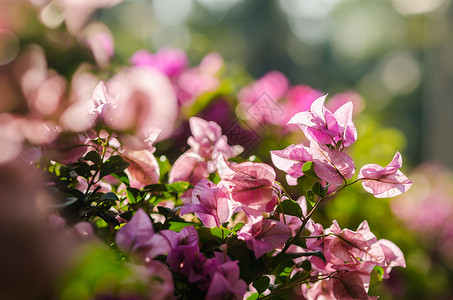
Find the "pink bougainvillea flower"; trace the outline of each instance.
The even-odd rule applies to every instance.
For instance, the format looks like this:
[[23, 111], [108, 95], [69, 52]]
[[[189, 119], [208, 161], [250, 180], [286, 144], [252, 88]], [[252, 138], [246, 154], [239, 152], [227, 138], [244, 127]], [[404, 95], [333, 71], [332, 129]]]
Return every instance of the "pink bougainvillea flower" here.
[[86, 153], [88, 148], [85, 144], [87, 138], [79, 134], [62, 132], [58, 134], [58, 138], [48, 144], [41, 146], [42, 155], [47, 158], [54, 161], [64, 164], [74, 163]]
[[106, 84], [106, 88], [96, 89], [101, 95], [98, 96], [102, 106], [103, 120], [107, 125], [116, 130], [134, 132], [132, 133], [143, 141], [151, 129], [158, 128], [162, 130], [159, 136], [160, 139], [164, 139], [170, 136], [172, 132], [178, 109], [176, 96], [168, 78], [161, 73], [152, 69], [143, 67], [134, 67], [125, 69], [118, 73], [110, 80]]
[[186, 54], [183, 50], [171, 48], [163, 47], [157, 53], [153, 54], [150, 53], [146, 50], [140, 50], [135, 53], [131, 58], [131, 63], [136, 66], [141, 66], [150, 67], [159, 71], [165, 74], [166, 76], [171, 77], [177, 76], [187, 68], [189, 64], [188, 59]]
[[384, 273], [383, 278], [385, 279], [389, 278], [389, 274], [392, 268], [397, 266], [405, 268], [406, 265], [403, 253], [399, 247], [392, 242], [385, 239], [381, 239], [376, 242], [381, 248], [385, 256], [384, 261], [378, 264], [384, 268]]
[[238, 300], [242, 299], [247, 287], [246, 283], [243, 280], [239, 279], [239, 267], [237, 261], [230, 261], [224, 263], [218, 267], [212, 278], [206, 297], [206, 299], [233, 299]]
[[264, 163], [246, 162], [235, 164], [227, 163], [223, 157], [220, 157], [218, 169], [221, 180], [218, 184], [219, 187], [223, 187], [229, 195], [234, 207], [241, 207], [248, 215], [259, 215], [264, 212], [272, 210], [276, 203], [276, 195], [274, 194], [273, 187], [276, 175], [274, 169], [270, 166]]
[[377, 238], [370, 230], [367, 221], [363, 221], [359, 226], [356, 232], [348, 229], [341, 229], [336, 221], [334, 220], [330, 228], [325, 231], [326, 235], [331, 233], [335, 235], [330, 235], [324, 238], [324, 245], [326, 260], [332, 264], [343, 265], [347, 263], [363, 261], [371, 261], [376, 263], [379, 261], [383, 261], [384, 255], [383, 251], [379, 248], [372, 247], [377, 243]]
[[227, 139], [226, 135], [222, 135], [222, 131], [219, 125], [213, 121], [208, 121], [195, 117], [191, 117], [189, 120], [192, 136], [188, 138], [187, 142], [191, 147], [190, 151], [197, 153], [207, 161], [208, 172], [211, 173], [215, 171], [218, 158], [221, 153], [226, 160], [239, 154], [243, 151], [242, 147], [238, 145], [232, 146], [228, 145]]
[[192, 203], [184, 205], [181, 209], [180, 214], [183, 215], [191, 212], [195, 212], [205, 226], [210, 227], [220, 227], [222, 223], [229, 221], [232, 214], [231, 206], [229, 202], [228, 195], [220, 188], [210, 181], [203, 178], [194, 188], [192, 192]]
[[127, 149], [123, 154], [124, 159], [129, 163], [129, 166], [125, 172], [128, 175], [131, 187], [140, 189], [147, 185], [157, 183], [160, 175], [158, 162], [150, 150], [142, 150], [136, 151]]
[[270, 151], [273, 164], [279, 169], [287, 173], [286, 178], [289, 185], [297, 185], [297, 178], [303, 176], [302, 167], [305, 162], [312, 160], [312, 156], [308, 151], [306, 147], [301, 144], [297, 145], [291, 145], [285, 149], [281, 150]]
[[318, 177], [333, 185], [339, 186], [343, 184], [346, 179], [350, 179], [355, 172], [355, 165], [353, 160], [345, 153], [339, 150], [329, 148], [325, 145], [315, 142], [310, 142], [310, 152], [313, 158], [314, 170]]
[[285, 106], [285, 121], [284, 119], [285, 124], [296, 114], [303, 111], [307, 111], [310, 109], [311, 105], [315, 100], [323, 95], [321, 91], [314, 89], [307, 85], [297, 85], [291, 87], [287, 92], [285, 96], [286, 101]]
[[256, 258], [258, 258], [270, 251], [275, 249], [289, 239], [290, 235], [290, 229], [284, 224], [278, 221], [270, 219], [264, 219], [261, 217], [256, 218], [250, 218], [249, 222], [242, 227], [238, 234], [238, 239], [246, 241], [247, 247], [255, 253]]
[[159, 261], [153, 260], [143, 265], [131, 264], [127, 264], [135, 276], [135, 278], [139, 279], [147, 288], [149, 299], [164, 300], [173, 299], [174, 291], [174, 286], [171, 272], [169, 271], [167, 266], [163, 263]]
[[195, 186], [200, 180], [209, 176], [209, 173], [207, 169], [207, 164], [205, 160], [201, 156], [196, 153], [192, 152], [185, 152], [176, 160], [170, 172], [169, 177], [169, 182], [171, 183], [179, 181], [185, 181], [189, 182]]
[[217, 53], [208, 53], [202, 60], [199, 66], [191, 68], [183, 72], [177, 79], [175, 83], [179, 100], [181, 104], [190, 104], [200, 96], [208, 92], [214, 92], [220, 85], [220, 79], [218, 78], [218, 74], [223, 65], [223, 59], [221, 55]]
[[135, 256], [142, 262], [148, 262], [158, 255], [167, 253], [169, 249], [169, 244], [165, 238], [158, 234], [154, 233], [153, 227], [150, 216], [141, 209], [139, 209], [129, 222], [117, 231], [115, 241], [119, 249], [124, 252]]
[[411, 187], [412, 183], [399, 169], [402, 167], [402, 157], [398, 151], [391, 162], [385, 167], [380, 166], [376, 164], [368, 164], [362, 167], [357, 178], [362, 180], [362, 186], [367, 192], [372, 193], [377, 198], [384, 198], [397, 196], [407, 191]]
[[283, 125], [285, 120], [285, 111], [279, 101], [283, 98], [289, 87], [289, 81], [283, 73], [276, 71], [270, 71], [253, 83], [241, 89], [238, 94], [239, 108], [246, 116], [249, 122], [254, 126], [265, 124], [274, 124]]
[[293, 116], [287, 124], [295, 124], [299, 126], [309, 140], [317, 142], [321, 144], [331, 145], [337, 147], [339, 142], [345, 147], [349, 146], [357, 140], [357, 132], [352, 120], [352, 115], [353, 107], [352, 102], [346, 103], [336, 110], [335, 113], [330, 112], [324, 105], [327, 95], [324, 95], [313, 102], [309, 111], [303, 111]]

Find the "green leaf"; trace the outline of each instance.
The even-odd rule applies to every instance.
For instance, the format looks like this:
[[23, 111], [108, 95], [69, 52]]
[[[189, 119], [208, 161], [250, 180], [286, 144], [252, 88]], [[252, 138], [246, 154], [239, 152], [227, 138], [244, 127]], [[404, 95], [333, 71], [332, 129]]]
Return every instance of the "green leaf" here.
[[307, 176], [319, 179], [319, 178], [315, 172], [314, 170], [314, 166], [312, 161], [306, 161], [302, 167], [302, 172]]
[[176, 193], [181, 194], [188, 190], [188, 189], [193, 187], [189, 182], [181, 181], [177, 182], [175, 182], [171, 184], [168, 184], [167, 187], [169, 191], [178, 192]]
[[126, 190], [126, 194], [128, 199], [130, 203], [138, 203], [142, 198], [140, 190], [139, 190], [135, 188], [127, 188]]
[[50, 210], [51, 209], [57, 209], [66, 207], [71, 205], [77, 202], [78, 200], [78, 198], [76, 197], [67, 197], [65, 202], [60, 204], [57, 204], [49, 205]]
[[101, 165], [102, 161], [101, 157], [97, 151], [94, 150], [89, 152], [84, 156], [84, 160], [86, 161], [90, 161], [94, 163], [94, 165], [99, 166]]
[[299, 204], [292, 200], [288, 199], [283, 201], [277, 206], [276, 211], [284, 214], [289, 215], [295, 216], [300, 218], [303, 215], [302, 210]]
[[323, 187], [320, 182], [315, 182], [312, 188], [312, 192], [316, 195], [322, 198], [324, 198], [326, 196], [328, 188], [328, 186], [325, 186]]
[[306, 198], [313, 207], [315, 204], [315, 195], [312, 190], [308, 190], [306, 194]]
[[173, 231], [178, 232], [182, 230], [184, 228], [190, 226], [196, 225], [200, 225], [201, 224], [191, 222], [187, 222], [171, 221], [168, 223], [170, 224], [169, 229]]
[[378, 278], [379, 281], [382, 281], [385, 273], [384, 274], [384, 270], [383, 267], [379, 266], [375, 266], [373, 270], [376, 271]]
[[240, 230], [245, 224], [242, 222], [240, 222], [236, 224], [235, 225], [232, 230], [234, 232], [236, 232]]
[[254, 281], [252, 285], [256, 289], [259, 294], [261, 294], [265, 291], [266, 291], [268, 287], [270, 282], [270, 278], [266, 276], [262, 276], [262, 277]]
[[201, 240], [210, 241], [210, 240], [214, 240], [218, 242], [220, 244], [224, 243], [227, 237], [231, 234], [231, 230], [224, 228], [215, 227], [211, 228], [204, 227], [200, 227], [197, 231]]
[[[288, 283], [302, 282], [303, 281], [307, 280], [310, 276], [310, 272], [305, 270], [304, 271], [298, 272], [292, 276], [289, 282]], [[309, 262], [308, 259], [307, 262]]]
[[130, 182], [128, 177], [126, 173], [125, 172], [121, 172], [116, 174], [115, 173], [110, 175], [117, 179], [121, 181], [123, 183], [128, 187], [130, 186]]
[[104, 194], [99, 198], [99, 201], [110, 200], [120, 201], [119, 200], [119, 199], [115, 193], [112, 192], [108, 192]]
[[102, 165], [100, 173], [100, 177], [102, 178], [113, 173], [117, 173], [117, 174], [122, 172], [130, 165], [120, 156], [116, 155], [111, 157], [105, 162]]
[[167, 186], [164, 184], [151, 184], [146, 186], [142, 189], [148, 192], [164, 192], [168, 191]]
[[247, 299], [248, 300], [257, 300], [259, 298], [259, 294], [258, 293], [254, 293], [250, 295]]
[[280, 282], [285, 285], [289, 280], [290, 278], [290, 276], [295, 266], [294, 262], [291, 260], [287, 260], [283, 262], [277, 267], [277, 277]]
[[163, 155], [158, 158], [157, 157], [158, 166], [159, 164], [160, 178], [160, 182], [165, 182], [168, 180], [166, 180], [168, 172], [171, 170], [171, 164], [167, 157], [164, 155]]

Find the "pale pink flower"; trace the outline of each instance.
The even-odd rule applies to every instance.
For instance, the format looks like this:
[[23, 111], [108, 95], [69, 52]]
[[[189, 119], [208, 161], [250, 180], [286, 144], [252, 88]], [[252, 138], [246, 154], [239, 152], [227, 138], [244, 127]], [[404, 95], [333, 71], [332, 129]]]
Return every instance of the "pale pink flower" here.
[[338, 186], [342, 185], [346, 179], [350, 179], [355, 172], [355, 165], [353, 160], [345, 153], [339, 150], [329, 148], [325, 145], [312, 141], [310, 144], [310, 154], [312, 155], [315, 173], [320, 178], [333, 185]]
[[391, 162], [385, 167], [380, 166], [376, 164], [368, 164], [362, 167], [357, 178], [362, 180], [362, 186], [367, 192], [372, 193], [377, 198], [384, 198], [397, 196], [407, 191], [411, 187], [412, 183], [399, 169], [402, 167], [402, 159], [400, 154], [398, 151]]
[[159, 175], [160, 175], [158, 162], [150, 150], [140, 150], [136, 151], [127, 149], [123, 154], [125, 161], [129, 163], [128, 167], [125, 171], [129, 178], [130, 186], [134, 188], [140, 189], [147, 185], [157, 183], [159, 180]]
[[204, 225], [208, 227], [220, 227], [222, 223], [228, 222], [232, 214], [232, 209], [227, 194], [209, 180], [203, 178], [194, 188], [191, 198], [192, 202], [184, 205], [181, 209], [180, 214], [183, 215], [191, 212], [195, 212]]
[[189, 182], [194, 185], [198, 183], [201, 179], [209, 177], [209, 173], [207, 169], [207, 164], [205, 160], [198, 154], [193, 152], [185, 152], [176, 160], [171, 169], [169, 175], [169, 182], [171, 183], [179, 181], [185, 181]]
[[98, 110], [102, 109], [104, 122], [115, 130], [124, 131], [131, 131], [143, 140], [151, 129], [158, 128], [162, 130], [158, 138], [163, 139], [169, 137], [172, 132], [178, 109], [177, 104], [177, 100], [170, 82], [167, 77], [156, 71], [148, 68], [140, 67], [135, 67], [122, 70], [106, 83], [106, 89], [100, 89], [105, 94], [98, 97], [100, 103], [97, 107]]
[[310, 109], [311, 105], [315, 100], [323, 95], [321, 91], [314, 89], [307, 85], [297, 85], [291, 87], [287, 92], [285, 96], [286, 102], [284, 107], [285, 111], [285, 118], [284, 123], [286, 124], [293, 116], [299, 112], [306, 111]]
[[352, 115], [353, 107], [352, 102], [347, 102], [335, 111], [335, 113], [330, 112], [324, 105], [327, 95], [324, 95], [313, 102], [309, 111], [303, 111], [293, 116], [287, 124], [295, 124], [299, 126], [309, 140], [317, 142], [321, 144], [331, 145], [338, 148], [338, 142], [344, 147], [349, 146], [357, 140], [357, 132], [352, 120]]
[[297, 185], [297, 178], [303, 176], [302, 167], [305, 162], [312, 160], [312, 157], [308, 150], [301, 144], [296, 145], [292, 145], [282, 150], [278, 150], [270, 151], [273, 164], [279, 169], [287, 173], [286, 178], [289, 185]]
[[258, 258], [282, 245], [286, 241], [290, 238], [290, 229], [284, 224], [278, 221], [270, 219], [264, 219], [262, 216], [257, 218], [249, 218], [249, 222], [243, 226], [237, 235], [238, 239], [246, 241], [247, 247], [255, 253], [255, 257]]
[[218, 184], [219, 187], [223, 187], [229, 194], [230, 200], [233, 201], [233, 206], [242, 208], [248, 215], [259, 215], [264, 212], [268, 212], [272, 210], [278, 201], [273, 190], [273, 186], [276, 175], [272, 167], [264, 163], [246, 162], [238, 164], [228, 163], [221, 157], [219, 161], [218, 169], [221, 180]]

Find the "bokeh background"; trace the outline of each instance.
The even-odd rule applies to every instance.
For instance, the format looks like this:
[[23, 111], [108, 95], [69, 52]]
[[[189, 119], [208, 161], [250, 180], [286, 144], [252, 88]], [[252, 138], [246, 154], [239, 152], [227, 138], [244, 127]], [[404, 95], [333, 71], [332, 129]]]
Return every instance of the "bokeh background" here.
[[[403, 153], [405, 171], [415, 183], [407, 195], [388, 200], [369, 197], [357, 186], [326, 204], [317, 220], [328, 225], [329, 220], [337, 219], [342, 227], [356, 228], [363, 219], [367, 219], [373, 232], [380, 238], [388, 238], [400, 246], [406, 256], [407, 268], [394, 270], [390, 279], [378, 285], [375, 279], [370, 290], [370, 295], [380, 295], [382, 299], [453, 299], [453, 176], [450, 170], [453, 166], [453, 10], [450, 0], [175, 0], [130, 0], [96, 11], [90, 20], [112, 33], [115, 53], [112, 65], [127, 65], [131, 56], [141, 48], [155, 53], [162, 47], [180, 48], [187, 52], [192, 65], [196, 65], [208, 52], [219, 52], [223, 57], [233, 80], [246, 84], [275, 69], [286, 75], [292, 84], [305, 84], [330, 95], [352, 90], [361, 96], [364, 111], [355, 121], [360, 135], [351, 155], [359, 166], [372, 162], [386, 165], [397, 150]], [[76, 38], [61, 31], [64, 17], [53, 2], [33, 0], [35, 6], [19, 5], [14, 1], [0, 1], [0, 62], [0, 66], [7, 67], [27, 44], [39, 44], [45, 51], [48, 66], [69, 79], [81, 62], [94, 60], [86, 46], [81, 45]], [[264, 161], [270, 159], [264, 155], [270, 150], [286, 148], [285, 140], [268, 140], [264, 135], [258, 153]], [[8, 84], [7, 73], [1, 72], [0, 90]], [[113, 68], [105, 71], [102, 76], [115, 73]]]

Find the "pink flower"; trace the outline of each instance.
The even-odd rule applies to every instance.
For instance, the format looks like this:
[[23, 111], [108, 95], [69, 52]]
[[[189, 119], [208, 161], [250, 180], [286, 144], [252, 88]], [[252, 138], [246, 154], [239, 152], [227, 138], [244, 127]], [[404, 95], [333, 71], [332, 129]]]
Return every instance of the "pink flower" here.
[[86, 138], [81, 135], [72, 133], [67, 133], [63, 132], [58, 135], [57, 139], [48, 144], [42, 146], [41, 148], [43, 156], [51, 160], [64, 164], [74, 163], [86, 153], [88, 148], [85, 144]]
[[124, 159], [129, 163], [129, 165], [125, 172], [128, 175], [131, 187], [135, 188], [140, 189], [147, 185], [157, 183], [159, 179], [159, 166], [157, 161], [151, 151], [147, 150], [142, 150], [136, 151], [127, 149], [123, 154]]
[[206, 93], [215, 91], [220, 86], [220, 80], [218, 77], [218, 73], [223, 65], [223, 58], [217, 53], [209, 53], [201, 61], [199, 66], [184, 71], [177, 79], [175, 83], [179, 100], [181, 104], [190, 104], [197, 98]]
[[169, 246], [166, 239], [160, 235], [154, 233], [153, 227], [150, 216], [141, 209], [139, 209], [129, 222], [117, 231], [115, 241], [119, 249], [125, 253], [135, 255], [141, 262], [149, 262], [156, 256], [168, 252]]
[[210, 181], [203, 178], [194, 188], [192, 192], [192, 203], [184, 205], [181, 209], [180, 214], [183, 215], [191, 212], [195, 212], [205, 226], [210, 227], [220, 227], [223, 222], [228, 222], [232, 214], [231, 206], [229, 202], [228, 195], [220, 188]]
[[215, 121], [208, 121], [195, 117], [191, 117], [189, 120], [192, 136], [188, 138], [187, 142], [191, 147], [190, 151], [197, 153], [207, 161], [207, 168], [209, 173], [215, 172], [218, 158], [220, 154], [226, 159], [237, 156], [239, 154], [244, 150], [240, 145], [229, 146], [225, 135], [222, 135], [221, 127]]
[[297, 178], [303, 176], [302, 167], [305, 162], [312, 160], [312, 156], [308, 151], [306, 147], [301, 144], [297, 145], [291, 145], [285, 149], [281, 150], [270, 151], [273, 164], [279, 169], [287, 173], [286, 178], [289, 185], [297, 185]]
[[323, 95], [321, 91], [314, 89], [307, 85], [297, 85], [291, 87], [287, 92], [285, 96], [287, 101], [285, 106], [286, 114], [284, 122], [287, 123], [296, 113], [309, 110], [311, 105], [315, 100]]
[[349, 146], [357, 140], [357, 132], [352, 120], [352, 115], [353, 107], [352, 102], [346, 103], [336, 110], [335, 113], [330, 112], [324, 105], [327, 94], [317, 99], [313, 102], [309, 111], [300, 112], [292, 117], [288, 123], [289, 124], [295, 124], [299, 126], [310, 141], [314, 141], [322, 144], [331, 145], [338, 148], [338, 142], [344, 147]]
[[334, 185], [339, 186], [343, 184], [346, 179], [350, 179], [355, 172], [355, 165], [353, 159], [340, 150], [332, 149], [322, 144], [315, 142], [310, 142], [310, 152], [313, 158], [314, 170], [318, 177]]
[[403, 253], [399, 247], [392, 242], [385, 239], [381, 239], [376, 242], [381, 248], [384, 254], [384, 261], [378, 264], [384, 268], [384, 274], [383, 278], [386, 279], [390, 277], [389, 274], [392, 268], [397, 266], [405, 268], [406, 265]]
[[105, 123], [112, 128], [119, 131], [130, 131], [141, 140], [144, 140], [151, 130], [158, 128], [162, 130], [158, 138], [163, 139], [169, 137], [172, 132], [178, 109], [176, 97], [170, 82], [167, 77], [154, 70], [142, 67], [123, 69], [103, 86], [96, 88], [93, 98], [94, 103], [94, 113], [100, 113]]
[[273, 186], [276, 175], [272, 167], [263, 163], [245, 162], [238, 164], [229, 164], [222, 158], [219, 159], [219, 165], [218, 169], [221, 180], [218, 184], [219, 187], [223, 187], [228, 193], [232, 202], [233, 200], [233, 206], [240, 207], [249, 215], [259, 215], [266, 211], [271, 211], [277, 202], [276, 196], [273, 191]]
[[207, 164], [205, 160], [201, 156], [196, 153], [192, 152], [184, 152], [175, 162], [170, 172], [169, 177], [169, 182], [171, 183], [179, 181], [185, 181], [189, 182], [194, 185], [204, 178], [208, 177], [209, 173], [207, 169]]
[[362, 167], [357, 178], [363, 180], [362, 183], [363, 188], [368, 192], [373, 194], [377, 198], [384, 198], [397, 196], [407, 191], [411, 187], [412, 183], [399, 169], [402, 167], [402, 159], [400, 154], [398, 151], [391, 162], [384, 168], [375, 164], [368, 164]]
[[177, 76], [187, 68], [189, 64], [188, 59], [186, 54], [182, 49], [165, 48], [165, 47], [160, 49], [157, 53], [153, 54], [150, 53], [146, 50], [140, 50], [134, 54], [131, 58], [131, 63], [135, 66], [141, 66], [150, 67], [159, 71], [165, 74], [166, 76], [171, 77]]
[[253, 125], [257, 125], [261, 123], [284, 124], [285, 118], [285, 113], [283, 108], [278, 104], [278, 100], [283, 98], [289, 87], [289, 81], [283, 73], [276, 71], [272, 71], [267, 73], [253, 83], [241, 89], [238, 94], [238, 100], [240, 104], [240, 109], [247, 114], [248, 119]]
[[239, 279], [239, 267], [237, 261], [230, 261], [224, 263], [218, 267], [212, 278], [206, 297], [206, 299], [234, 299], [238, 300], [242, 299], [247, 287], [246, 283], [243, 280]]
[[266, 253], [277, 248], [290, 238], [290, 229], [284, 224], [275, 220], [268, 219], [264, 219], [261, 217], [255, 218], [250, 218], [249, 222], [242, 227], [238, 234], [238, 239], [246, 241], [247, 247], [255, 253], [257, 259]]

